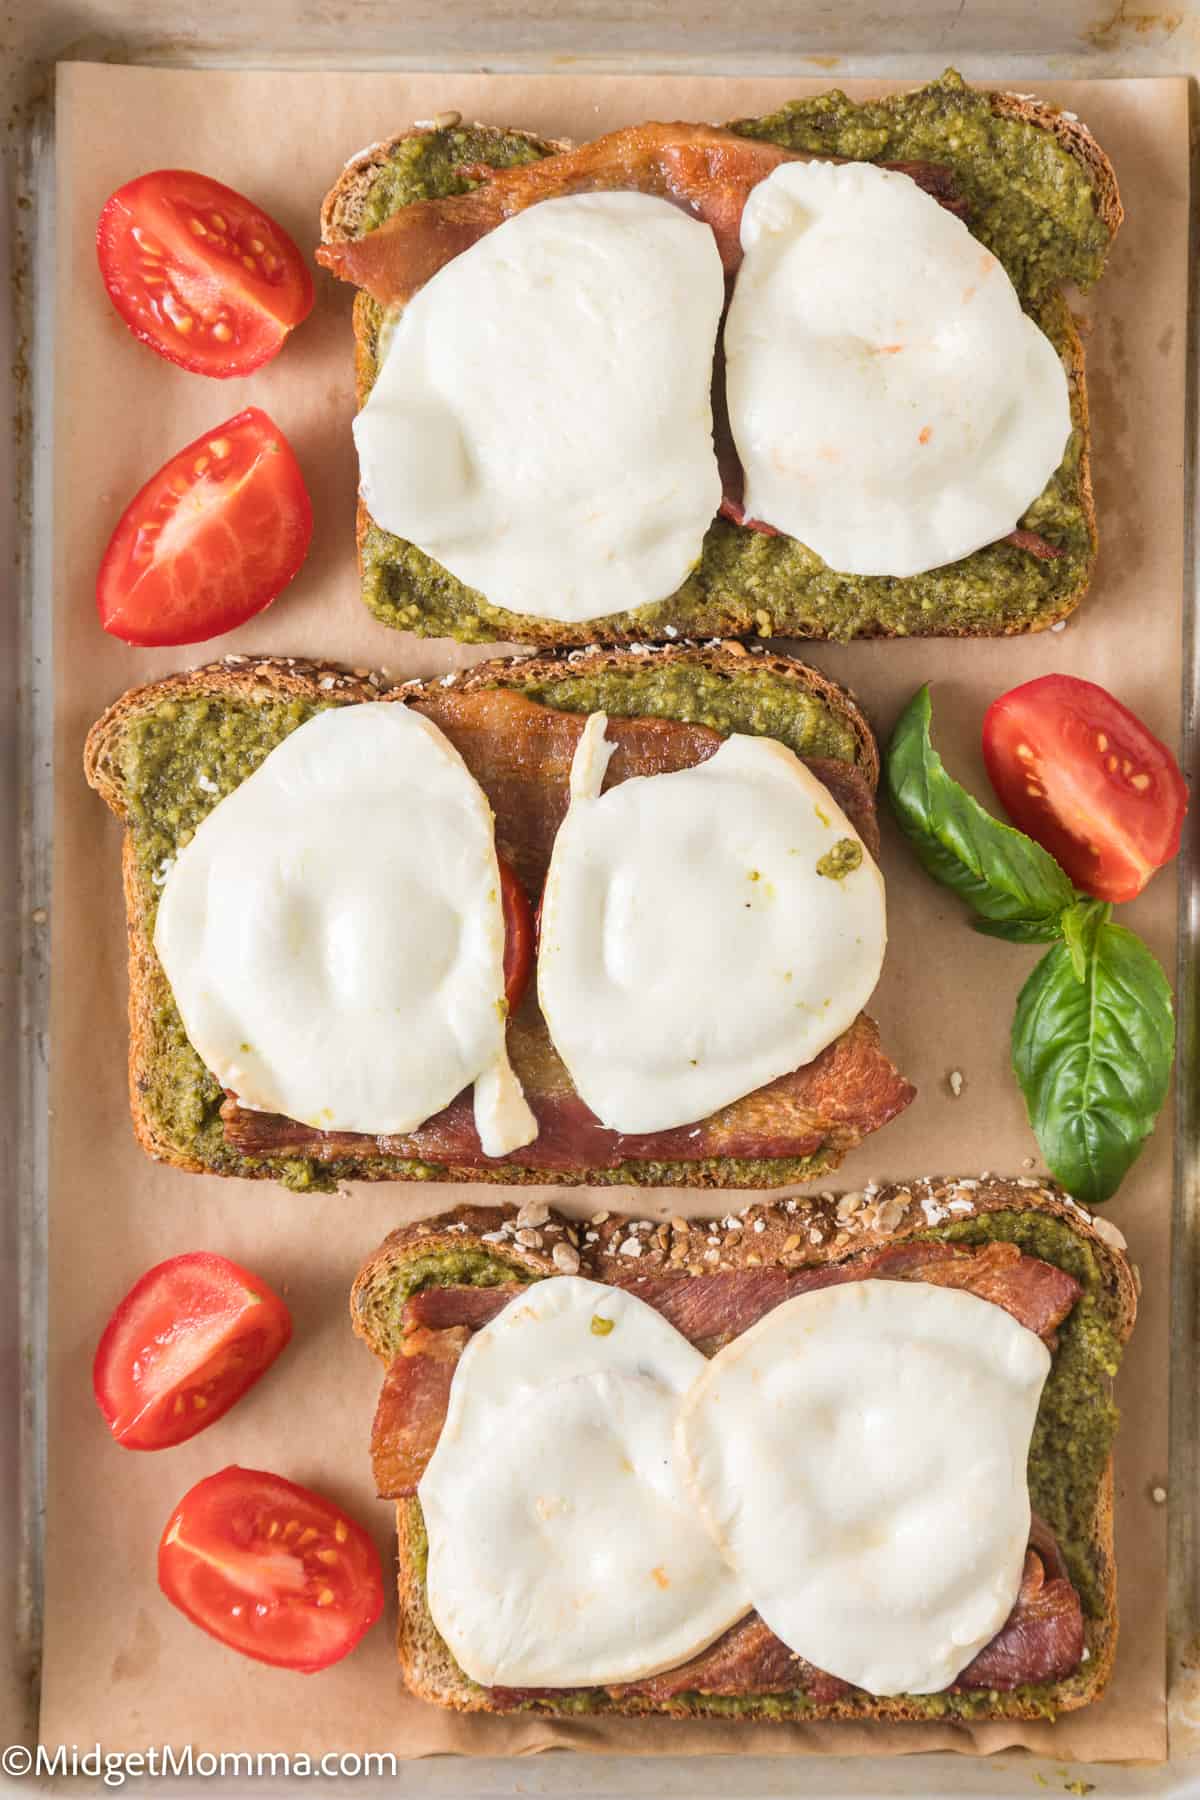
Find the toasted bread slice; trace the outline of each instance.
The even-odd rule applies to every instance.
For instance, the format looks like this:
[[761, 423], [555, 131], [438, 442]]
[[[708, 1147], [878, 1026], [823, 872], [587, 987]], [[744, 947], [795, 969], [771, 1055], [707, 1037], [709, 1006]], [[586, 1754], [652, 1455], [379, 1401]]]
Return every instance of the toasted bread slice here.
[[[601, 1212], [588, 1224], [545, 1210], [467, 1207], [399, 1228], [365, 1263], [352, 1288], [350, 1307], [354, 1329], [384, 1364], [399, 1351], [404, 1301], [420, 1287], [535, 1280], [562, 1272], [563, 1244], [578, 1252], [580, 1275], [600, 1281], [667, 1273], [703, 1277], [719, 1270], [843, 1262], [904, 1238], [1008, 1239], [1075, 1274], [1085, 1292], [1062, 1327], [1035, 1432], [1030, 1478], [1033, 1507], [1055, 1530], [1084, 1607], [1086, 1652], [1080, 1669], [1063, 1682], [1000, 1692], [885, 1698], [856, 1693], [826, 1704], [797, 1693], [731, 1699], [695, 1693], [660, 1702], [570, 1689], [522, 1700], [526, 1710], [812, 1721], [817, 1719], [1042, 1718], [1083, 1707], [1101, 1694], [1112, 1671], [1118, 1624], [1112, 1526], [1111, 1376], [1137, 1316], [1136, 1285], [1120, 1233], [1105, 1220], [1091, 1217], [1050, 1182], [985, 1177], [978, 1179], [928, 1179], [841, 1196], [826, 1194], [748, 1208], [734, 1218], [657, 1223]], [[454, 1660], [429, 1614], [424, 1579], [426, 1540], [419, 1499], [398, 1502], [398, 1653], [406, 1684], [422, 1700], [464, 1711], [500, 1711], [491, 1693], [469, 1680]], [[1085, 1450], [1080, 1427], [1087, 1418], [1095, 1435]], [[630, 1239], [639, 1249], [631, 1264]]]
[[[508, 612], [462, 584], [431, 558], [378, 526], [359, 500], [356, 534], [364, 601], [381, 622], [424, 635], [556, 645], [588, 642], [628, 643], [674, 636], [787, 636], [842, 639], [859, 636], [999, 636], [1047, 629], [1072, 613], [1089, 585], [1097, 544], [1083, 345], [1058, 281], [1095, 279], [1101, 260], [1093, 252], [1075, 267], [1065, 249], [1055, 278], [1033, 291], [1023, 250], [1009, 269], [1025, 304], [1058, 349], [1068, 376], [1074, 431], [1063, 464], [1021, 524], [1048, 536], [1061, 556], [1040, 562], [1026, 547], [993, 544], [948, 567], [909, 580], [833, 575], [813, 554], [786, 537], [768, 537], [718, 519], [710, 529], [699, 570], [670, 599], [590, 623], [566, 624]], [[1045, 249], [1051, 199], [1064, 171], [1074, 167], [1091, 207], [1097, 235], [1108, 244], [1124, 217], [1116, 177], [1107, 157], [1082, 121], [1027, 96], [998, 92], [977, 95], [950, 72], [927, 88], [878, 103], [869, 126], [909, 105], [934, 117], [977, 102], [998, 127], [1020, 133], [1029, 161], [1011, 190], [1027, 212], [1028, 241]], [[358, 236], [407, 201], [392, 167], [423, 139], [435, 164], [433, 177], [421, 183], [420, 194], [458, 191], [464, 182], [456, 168], [551, 154], [567, 145], [515, 130], [463, 123], [454, 112], [400, 133], [353, 158], [327, 195], [320, 216], [323, 242]], [[932, 134], [922, 112], [919, 156], [951, 167], [984, 215], [1001, 187], [996, 168], [982, 176], [967, 152]], [[365, 404], [377, 371], [385, 312], [367, 293], [357, 293], [353, 313], [358, 404]], [[787, 107], [763, 120], [733, 120], [731, 129], [798, 148], [837, 151], [837, 142], [816, 118], [800, 134]], [[1003, 243], [990, 244], [1005, 261]]]
[[[869, 725], [850, 695], [818, 671], [790, 657], [749, 654], [742, 643], [674, 646], [637, 655], [623, 649], [487, 662], [453, 676], [396, 687], [326, 666], [286, 659], [232, 660], [175, 675], [131, 691], [112, 705], [89, 733], [85, 755], [86, 777], [125, 824], [123, 867], [129, 946], [130, 1092], [135, 1134], [150, 1156], [193, 1172], [279, 1179], [296, 1188], [331, 1188], [340, 1180], [430, 1180], [568, 1185], [626, 1183], [699, 1187], [767, 1187], [816, 1178], [835, 1166], [856, 1139], [837, 1127], [814, 1156], [765, 1162], [716, 1157], [697, 1163], [624, 1164], [618, 1169], [539, 1170], [533, 1145], [530, 1164], [429, 1164], [386, 1154], [369, 1139], [354, 1153], [245, 1155], [225, 1141], [220, 1115], [223, 1093], [189, 1044], [152, 942], [158, 888], [169, 860], [219, 798], [233, 789], [296, 722], [324, 705], [404, 700], [449, 686], [465, 691], [508, 686], [567, 710], [588, 710], [596, 680], [620, 681], [625, 698], [609, 694], [609, 710], [720, 722], [712, 710], [718, 700], [728, 708], [726, 729], [763, 731], [753, 715], [769, 699], [774, 733], [784, 739], [815, 713], [837, 740], [839, 759], [852, 764], [873, 794], [879, 775], [878, 749]], [[691, 672], [715, 684], [704, 709], [687, 708], [678, 683]], [[218, 731], [227, 718], [251, 735], [247, 743], [229, 746]]]

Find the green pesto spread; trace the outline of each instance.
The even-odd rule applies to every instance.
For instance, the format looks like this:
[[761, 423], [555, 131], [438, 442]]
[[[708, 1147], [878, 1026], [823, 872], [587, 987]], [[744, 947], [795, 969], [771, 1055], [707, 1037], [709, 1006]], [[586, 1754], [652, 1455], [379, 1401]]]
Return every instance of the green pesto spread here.
[[[1093, 1251], [1064, 1221], [1036, 1212], [995, 1211], [921, 1232], [923, 1238], [980, 1244], [990, 1241], [1014, 1241], [1023, 1251], [1068, 1271], [1079, 1281], [1084, 1291], [1060, 1330], [1032, 1439], [1027, 1473], [1032, 1507], [1054, 1530], [1087, 1619], [1099, 1619], [1105, 1611], [1105, 1575], [1096, 1558], [1090, 1527], [1118, 1421], [1108, 1387], [1121, 1358], [1113, 1301], [1107, 1296]], [[1055, 1684], [1025, 1684], [1009, 1692], [988, 1690], [903, 1697], [905, 1704], [932, 1718], [965, 1719], [1035, 1713], [1053, 1720], [1063, 1698], [1086, 1679], [1086, 1669]], [[765, 1718], [797, 1715], [814, 1704], [802, 1690], [741, 1697], [688, 1693], [679, 1697], [682, 1704], [716, 1715]], [[610, 1703], [604, 1689], [590, 1688], [528, 1703], [524, 1709], [574, 1714], [605, 1710]], [[428, 1543], [418, 1499], [412, 1499], [406, 1536], [414, 1575], [423, 1587], [427, 1568]], [[448, 1264], [445, 1273], [435, 1267], [433, 1285], [454, 1285], [458, 1279]], [[871, 1696], [850, 1694], [846, 1704], [871, 1705]]]
[[[1051, 620], [1085, 582], [1096, 548], [1084, 505], [1082, 402], [1072, 393], [1073, 431], [1062, 463], [1020, 522], [1063, 552], [1043, 561], [1012, 544], [994, 543], [953, 564], [905, 579], [838, 574], [794, 539], [748, 531], [717, 518], [705, 538], [700, 564], [675, 595], [605, 619], [603, 637], [612, 641], [688, 635], [785, 635], [842, 640], [885, 632], [901, 636], [1021, 631]], [[796, 150], [863, 160], [932, 160], [950, 169], [968, 202], [970, 230], [1003, 262], [1025, 306], [1062, 354], [1073, 331], [1059, 285], [1090, 286], [1101, 272], [1109, 238], [1086, 170], [1048, 131], [994, 114], [988, 97], [950, 71], [922, 90], [857, 104], [837, 92], [791, 103], [763, 119], [738, 121], [733, 130]], [[373, 614], [388, 626], [466, 641], [520, 640], [529, 635], [530, 620], [490, 603], [417, 548], [368, 521], [360, 552], [363, 599]], [[369, 230], [406, 203], [471, 187], [461, 168], [483, 160], [500, 167], [539, 155], [527, 141], [454, 129], [405, 139], [374, 183], [362, 229]], [[377, 368], [384, 309], [365, 299], [358, 315], [365, 335], [361, 374], [364, 400]], [[580, 627], [537, 621], [537, 641], [577, 642]]]
[[464, 1286], [490, 1288], [515, 1282], [527, 1283], [535, 1278], [523, 1264], [477, 1250], [439, 1251], [423, 1257], [416, 1257], [390, 1270], [387, 1286], [368, 1285], [357, 1301], [358, 1318], [365, 1324], [369, 1322], [371, 1341], [384, 1346], [389, 1359], [399, 1353], [403, 1332], [403, 1313], [410, 1296], [429, 1287]]
[[[275, 696], [264, 687], [261, 701], [191, 699], [162, 702], [154, 714], [128, 722], [119, 741], [120, 774], [134, 850], [138, 896], [146, 940], [152, 939], [159, 892], [171, 862], [218, 800], [233, 791], [293, 729], [339, 699], [312, 702]], [[561, 677], [530, 683], [528, 697], [570, 711], [606, 710], [617, 716], [664, 716], [705, 723], [721, 731], [777, 736], [799, 754], [855, 761], [855, 734], [816, 697], [747, 660], [736, 681], [682, 662], [666, 669], [648, 657], [629, 670], [573, 677], [567, 664]], [[270, 1176], [295, 1189], [333, 1190], [341, 1180], [382, 1178], [401, 1171], [411, 1178], [437, 1180], [445, 1173], [440, 1165], [373, 1155], [328, 1162], [294, 1155], [249, 1157], [228, 1146], [220, 1116], [224, 1092], [191, 1046], [161, 966], [153, 958], [148, 974], [149, 1038], [137, 1077], [143, 1106], [157, 1134], [210, 1171], [229, 1175]], [[820, 1149], [808, 1158], [707, 1160], [687, 1165], [641, 1160], [591, 1174], [592, 1185], [664, 1185], [709, 1178], [762, 1188], [813, 1178], [829, 1163], [829, 1153]]]
[[817, 861], [816, 868], [818, 875], [837, 881], [841, 880], [861, 866], [863, 854], [861, 843], [851, 838], [842, 838], [824, 855]]

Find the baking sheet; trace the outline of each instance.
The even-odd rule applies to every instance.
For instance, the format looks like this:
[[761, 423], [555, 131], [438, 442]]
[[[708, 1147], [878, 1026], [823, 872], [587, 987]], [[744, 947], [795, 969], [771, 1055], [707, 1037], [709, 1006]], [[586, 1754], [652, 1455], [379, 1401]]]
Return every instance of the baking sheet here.
[[[198, 1477], [231, 1461], [273, 1468], [326, 1490], [372, 1526], [390, 1558], [389, 1509], [371, 1498], [365, 1444], [378, 1381], [374, 1365], [344, 1325], [345, 1291], [360, 1259], [396, 1221], [454, 1196], [448, 1190], [379, 1188], [311, 1198], [151, 1166], [131, 1141], [124, 1090], [124, 975], [115, 825], [78, 775], [80, 745], [93, 716], [122, 688], [196, 657], [125, 649], [97, 631], [90, 599], [96, 562], [124, 500], [173, 449], [251, 401], [265, 406], [293, 438], [317, 509], [313, 556], [292, 592], [219, 650], [322, 654], [404, 675], [441, 669], [483, 653], [405, 639], [373, 623], [358, 604], [351, 549], [349, 292], [321, 276], [317, 310], [278, 362], [245, 381], [209, 383], [163, 364], [130, 339], [102, 296], [91, 247], [96, 213], [110, 189], [147, 167], [191, 164], [250, 191], [305, 243], [314, 241], [317, 203], [345, 158], [367, 141], [443, 109], [577, 138], [649, 114], [715, 118], [764, 110], [824, 82], [777, 80], [194, 73], [73, 65], [60, 69], [56, 617], [57, 686], [51, 1242], [50, 1446], [43, 1738], [130, 1748], [165, 1740], [208, 1749], [467, 1751], [495, 1755], [566, 1744], [628, 1752], [985, 1749], [1021, 1742], [1064, 1758], [1163, 1756], [1165, 1516], [1150, 1494], [1165, 1479], [1170, 1118], [1108, 1212], [1125, 1228], [1145, 1278], [1142, 1319], [1120, 1382], [1126, 1417], [1118, 1461], [1118, 1540], [1124, 1628], [1116, 1678], [1105, 1701], [1054, 1726], [908, 1727], [885, 1734], [856, 1728], [456, 1719], [403, 1698], [385, 1629], [316, 1681], [250, 1665], [196, 1634], [160, 1599], [153, 1579], [154, 1544], [175, 1498]], [[1175, 81], [1056, 84], [1041, 91], [1087, 118], [1116, 162], [1130, 216], [1090, 312], [1089, 372], [1104, 553], [1090, 600], [1066, 631], [1002, 645], [872, 644], [814, 648], [813, 660], [855, 687], [881, 732], [920, 680], [934, 678], [938, 741], [954, 771], [987, 796], [976, 744], [983, 707], [1004, 686], [1057, 667], [1109, 683], [1170, 742], [1178, 735], [1186, 225], [1186, 83]], [[1005, 1062], [1011, 1002], [1035, 954], [978, 937], [890, 837], [885, 846], [894, 942], [875, 1007], [893, 1055], [922, 1088], [917, 1104], [843, 1166], [838, 1186], [938, 1169], [1022, 1171], [1037, 1154]], [[281, 1366], [214, 1431], [159, 1457], [136, 1457], [113, 1447], [89, 1397], [90, 1352], [112, 1303], [151, 1260], [204, 1246], [244, 1259], [289, 1292], [298, 1333]], [[1173, 967], [1174, 876], [1165, 873], [1126, 915]], [[668, 1214], [680, 1197], [642, 1195], [638, 1213]], [[952, 1068], [966, 1078], [957, 1100], [946, 1082]]]

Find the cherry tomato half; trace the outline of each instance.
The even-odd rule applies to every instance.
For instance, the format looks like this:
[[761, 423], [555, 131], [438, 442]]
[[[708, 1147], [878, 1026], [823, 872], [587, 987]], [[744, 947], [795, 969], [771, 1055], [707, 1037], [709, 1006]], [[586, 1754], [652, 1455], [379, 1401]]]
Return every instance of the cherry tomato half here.
[[529, 901], [512, 867], [504, 857], [498, 855], [501, 890], [501, 902], [505, 928], [504, 974], [506, 1000], [510, 1017], [516, 1013], [527, 989], [534, 958], [534, 932], [533, 917]]
[[294, 241], [272, 218], [244, 196], [207, 176], [184, 170], [159, 170], [142, 175], [117, 190], [103, 206], [97, 232], [97, 251], [104, 283], [115, 308], [131, 331], [160, 355], [190, 371], [221, 378], [249, 373], [277, 354], [290, 333], [311, 311], [314, 295], [312, 277]]
[[1066, 674], [1052, 674], [1019, 686], [992, 703], [983, 724], [983, 754], [994, 789], [1015, 823], [1056, 858], [1077, 887], [1105, 901], [1126, 901], [1138, 895], [1155, 871], [1177, 854], [1188, 803], [1187, 788], [1175, 757], [1128, 708], [1101, 686]]
[[94, 1359], [93, 1382], [96, 1400], [117, 1442], [133, 1450], [159, 1450], [182, 1442], [217, 1421], [266, 1371], [291, 1338], [292, 1320], [285, 1302], [253, 1274], [222, 1256], [196, 1251], [162, 1262], [145, 1273], [120, 1303], [105, 1328]]
[[133, 498], [113, 533], [97, 577], [97, 603], [102, 628], [126, 642], [141, 646], [190, 644], [206, 640], [237, 627], [266, 607], [296, 574], [306, 557], [312, 533], [312, 508], [300, 469], [288, 440], [263, 411], [251, 407], [196, 439], [167, 462]]
[[158, 1581], [166, 1598], [206, 1633], [255, 1660], [306, 1672], [319, 1670], [346, 1656], [379, 1617], [383, 1602], [382, 1568], [377, 1548], [366, 1532], [326, 1499], [273, 1473], [230, 1466], [192, 1486], [177, 1505], [163, 1533], [158, 1553]]

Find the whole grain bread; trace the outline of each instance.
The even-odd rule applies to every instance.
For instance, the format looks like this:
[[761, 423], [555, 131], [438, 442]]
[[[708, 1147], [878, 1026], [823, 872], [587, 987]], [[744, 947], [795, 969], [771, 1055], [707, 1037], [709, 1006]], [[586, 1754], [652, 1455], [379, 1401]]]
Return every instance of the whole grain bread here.
[[[1083, 343], [1073, 314], [1062, 296], [1049, 296], [1042, 323], [1057, 346], [1067, 376], [1073, 423], [1081, 444], [1074, 488], [1092, 548], [1073, 587], [1041, 605], [1032, 620], [1015, 620], [999, 615], [991, 624], [965, 623], [933, 613], [906, 628], [905, 635], [1000, 636], [1047, 630], [1066, 619], [1077, 608], [1090, 583], [1098, 541], [1096, 511], [1091, 472], [1091, 437]], [[1097, 213], [1111, 241], [1125, 217], [1113, 165], [1084, 122], [1076, 116], [1024, 94], [994, 91], [987, 96], [993, 114], [1045, 132], [1088, 174]], [[357, 154], [345, 167], [325, 197], [320, 214], [321, 239], [324, 244], [361, 235], [373, 186], [400, 144], [413, 136], [461, 125], [461, 114], [450, 112], [407, 128]], [[509, 639], [540, 646], [564, 646], [599, 637], [619, 645], [662, 633], [643, 622], [626, 622], [624, 616], [574, 625], [496, 610], [496, 625], [466, 635]], [[830, 635], [813, 616], [777, 624], [750, 580], [741, 599], [728, 599], [688, 629], [731, 637], [786, 635], [819, 638]], [[353, 306], [357, 406], [363, 407], [376, 373], [375, 321], [370, 296], [359, 290]], [[517, 128], [471, 123], [465, 128], [483, 143], [521, 137], [543, 156], [572, 147], [570, 140], [543, 139]], [[356, 511], [356, 545], [361, 567], [370, 534], [376, 529], [360, 495]], [[877, 618], [854, 631], [864, 637], [897, 635], [889, 625]], [[733, 130], [751, 121], [734, 119]], [[420, 620], [413, 619], [412, 629], [423, 630]]]
[[[793, 658], [750, 651], [742, 643], [732, 642], [628, 650], [600, 648], [559, 656], [494, 659], [430, 681], [390, 685], [378, 677], [291, 658], [230, 659], [172, 675], [125, 693], [105, 712], [88, 733], [84, 758], [85, 776], [115, 814], [126, 822], [122, 861], [129, 955], [129, 1092], [135, 1134], [149, 1156], [191, 1172], [282, 1179], [294, 1185], [328, 1187], [342, 1180], [429, 1180], [430, 1165], [378, 1154], [311, 1168], [290, 1157], [281, 1168], [274, 1159], [222, 1155], [215, 1164], [181, 1141], [154, 1105], [156, 1065], [163, 1057], [163, 1019], [178, 1015], [152, 941], [156, 891], [138, 864], [135, 810], [123, 767], [123, 738], [129, 726], [158, 713], [163, 706], [199, 699], [255, 706], [266, 696], [340, 704], [405, 702], [447, 685], [468, 692], [490, 687], [525, 687], [544, 680], [592, 676], [652, 658], [656, 669], [693, 664], [729, 682], [764, 671], [796, 684], [798, 694], [813, 695], [852, 734], [855, 764], [873, 792], [880, 776], [878, 749], [871, 728], [851, 695], [816, 669]], [[543, 1170], [515, 1165], [439, 1164], [433, 1172], [442, 1181], [565, 1186], [612, 1183], [613, 1170]], [[705, 1163], [655, 1164], [646, 1185], [763, 1187], [762, 1164], [716, 1157]], [[831, 1140], [828, 1151], [815, 1154], [810, 1172], [787, 1159], [778, 1164], [778, 1185], [823, 1175], [838, 1164], [849, 1145]]]
[[[1137, 1285], [1121, 1233], [1104, 1219], [1091, 1216], [1047, 1179], [986, 1177], [929, 1178], [847, 1194], [820, 1194], [760, 1205], [717, 1219], [645, 1220], [600, 1210], [588, 1222], [542, 1207], [465, 1207], [399, 1227], [365, 1263], [351, 1289], [350, 1310], [354, 1329], [383, 1364], [391, 1361], [401, 1341], [403, 1301], [415, 1274], [417, 1286], [438, 1285], [437, 1261], [446, 1258], [445, 1285], [453, 1285], [463, 1255], [485, 1255], [502, 1276], [524, 1281], [576, 1270], [583, 1277], [629, 1285], [631, 1274], [704, 1277], [722, 1270], [847, 1262], [885, 1244], [953, 1229], [960, 1235], [989, 1214], [1060, 1221], [1090, 1260], [1095, 1282], [1088, 1295], [1119, 1347], [1129, 1338], [1137, 1313]], [[971, 1718], [1033, 1718], [1078, 1709], [1100, 1696], [1111, 1674], [1118, 1634], [1111, 1456], [1097, 1484], [1088, 1520], [1086, 1551], [1099, 1601], [1085, 1619], [1086, 1658], [1077, 1672], [1048, 1690], [972, 1695]], [[398, 1501], [398, 1655], [406, 1684], [418, 1698], [459, 1711], [500, 1711], [489, 1693], [465, 1676], [442, 1639], [429, 1612], [425, 1586], [425, 1534], [419, 1499]], [[721, 1718], [918, 1720], [930, 1717], [928, 1701], [851, 1694], [831, 1703], [772, 1694], [769, 1705], [736, 1713], [698, 1693], [656, 1702], [639, 1696], [614, 1699], [601, 1690], [589, 1695], [589, 1707], [603, 1712]], [[560, 1703], [550, 1694], [523, 1702], [529, 1710], [554, 1711]], [[1097, 1390], [1108, 1393], [1110, 1371], [1096, 1366]]]

